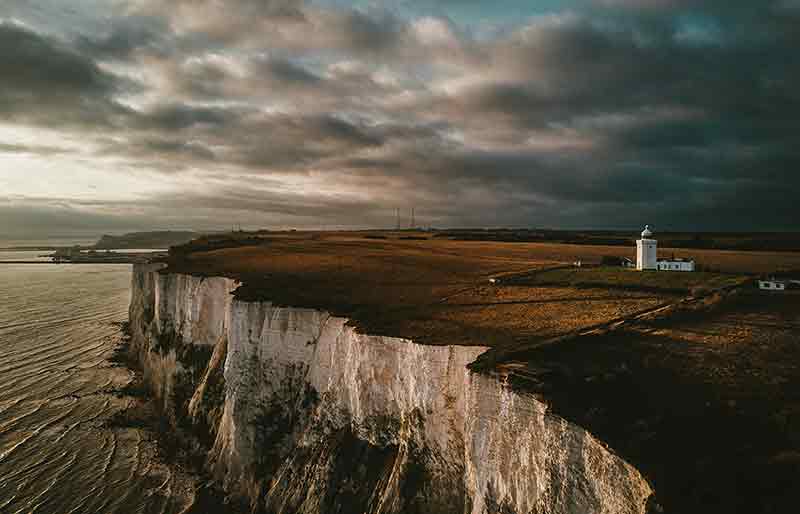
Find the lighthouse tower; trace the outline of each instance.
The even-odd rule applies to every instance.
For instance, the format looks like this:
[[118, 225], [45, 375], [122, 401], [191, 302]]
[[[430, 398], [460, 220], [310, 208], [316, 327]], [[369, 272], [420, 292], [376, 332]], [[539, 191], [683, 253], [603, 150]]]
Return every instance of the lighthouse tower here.
[[641, 235], [641, 239], [637, 240], [637, 257], [636, 270], [657, 270], [657, 241], [652, 238], [653, 234], [647, 225]]

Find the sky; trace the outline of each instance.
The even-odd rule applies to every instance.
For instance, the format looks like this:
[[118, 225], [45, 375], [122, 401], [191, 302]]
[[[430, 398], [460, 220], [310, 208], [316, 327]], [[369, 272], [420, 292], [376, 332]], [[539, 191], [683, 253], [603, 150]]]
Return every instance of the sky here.
[[800, 214], [800, 0], [384, 0], [3, 0], [0, 4], [0, 237], [18, 239], [162, 229], [284, 229], [393, 228], [397, 208], [405, 225], [412, 207], [418, 226], [443, 227], [639, 228], [646, 223], [660, 230], [797, 230]]

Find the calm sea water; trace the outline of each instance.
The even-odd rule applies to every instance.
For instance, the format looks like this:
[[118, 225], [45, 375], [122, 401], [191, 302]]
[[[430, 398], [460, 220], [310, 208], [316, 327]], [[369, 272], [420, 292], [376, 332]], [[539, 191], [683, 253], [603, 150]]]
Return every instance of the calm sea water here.
[[[131, 381], [132, 372], [109, 361], [121, 337], [118, 323], [126, 320], [130, 291], [131, 269], [129, 265], [60, 265], [50, 264], [0, 265], [0, 513], [164, 513], [179, 512], [190, 503], [192, 484], [185, 474], [176, 472], [158, 459], [156, 445], [147, 433], [135, 428], [115, 427], [106, 423], [114, 414], [126, 408], [133, 400], [115, 393]], [[0, 259], [30, 259], [38, 252], [1, 252]]]

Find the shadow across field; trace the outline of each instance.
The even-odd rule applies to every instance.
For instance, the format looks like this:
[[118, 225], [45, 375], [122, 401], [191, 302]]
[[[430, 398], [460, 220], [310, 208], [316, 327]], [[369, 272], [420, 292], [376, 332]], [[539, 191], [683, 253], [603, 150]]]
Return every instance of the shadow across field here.
[[765, 513], [794, 511], [800, 480], [800, 343], [795, 328], [800, 320], [800, 296], [770, 297], [746, 293], [732, 296], [705, 315], [695, 314], [684, 319], [667, 317], [631, 324], [614, 331], [585, 335], [507, 355], [499, 360], [484, 358], [473, 367], [484, 372], [504, 375], [512, 387], [544, 399], [554, 412], [590, 430], [638, 468], [653, 483], [658, 500], [667, 512], [692, 513]]
[[568, 298], [562, 298], [535, 300], [495, 301], [491, 302], [455, 303], [447, 303], [448, 307], [460, 307], [464, 308], [471, 307], [505, 305], [531, 305], [542, 304], [563, 303], [586, 302], [606, 302], [624, 300], [630, 300], [630, 297], [609, 295], [605, 296], [579, 296]]
[[558, 267], [535, 273], [528, 273], [504, 278], [503, 283], [518, 286], [563, 287], [568, 286], [583, 289], [610, 289], [660, 294], [681, 295], [689, 294], [696, 290], [706, 290], [729, 286], [742, 282], [747, 278], [739, 274], [702, 272], [685, 273], [677, 272], [643, 272], [617, 267]]

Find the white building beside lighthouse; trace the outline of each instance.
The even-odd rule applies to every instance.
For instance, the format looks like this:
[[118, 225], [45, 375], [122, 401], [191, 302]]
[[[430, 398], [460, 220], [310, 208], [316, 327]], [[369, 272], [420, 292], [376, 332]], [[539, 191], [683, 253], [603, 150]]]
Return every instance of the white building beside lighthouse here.
[[637, 256], [636, 269], [640, 271], [645, 270], [658, 270], [657, 255], [657, 240], [652, 238], [653, 234], [647, 225], [641, 235], [641, 239], [637, 240]]

